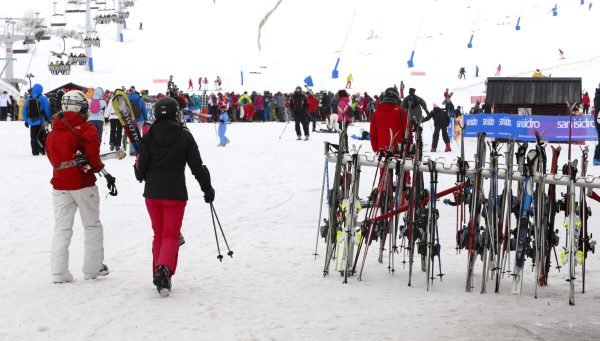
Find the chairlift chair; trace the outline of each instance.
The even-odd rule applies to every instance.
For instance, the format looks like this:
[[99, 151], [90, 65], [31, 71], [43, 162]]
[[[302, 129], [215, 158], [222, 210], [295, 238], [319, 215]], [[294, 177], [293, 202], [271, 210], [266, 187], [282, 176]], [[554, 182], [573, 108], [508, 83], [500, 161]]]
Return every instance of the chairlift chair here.
[[62, 27], [66, 26], [66, 20], [64, 15], [62, 14], [53, 14], [51, 17], [50, 22], [50, 26], [55, 27]]

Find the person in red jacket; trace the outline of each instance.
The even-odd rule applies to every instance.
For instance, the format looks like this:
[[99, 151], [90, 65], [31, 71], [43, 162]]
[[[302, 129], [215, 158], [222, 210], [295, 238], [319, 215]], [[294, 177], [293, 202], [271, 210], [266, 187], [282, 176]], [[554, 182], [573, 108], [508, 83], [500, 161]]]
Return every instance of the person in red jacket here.
[[582, 97], [582, 102], [581, 102], [583, 106], [583, 113], [584, 115], [589, 114], [590, 100], [590, 98], [587, 91], [586, 91]]
[[243, 105], [243, 108], [245, 116], [248, 122], [252, 122], [255, 111], [253, 104], [249, 103]]
[[312, 122], [312, 132], [316, 132], [317, 110], [318, 110], [319, 102], [318, 98], [315, 96], [313, 92], [309, 89], [307, 93], [308, 111], [309, 117]]
[[[396, 151], [398, 144], [402, 142], [407, 128], [407, 113], [400, 105], [400, 97], [396, 88], [389, 88], [385, 90], [380, 103], [377, 107], [372, 116], [370, 125], [371, 145], [374, 152], [377, 153], [382, 149], [387, 150]], [[391, 139], [393, 135], [393, 142]]]
[[[81, 91], [73, 90], [63, 95], [61, 103], [62, 112], [54, 118], [52, 131], [48, 135], [46, 141], [46, 154], [54, 169], [51, 181], [55, 220], [55, 224], [51, 255], [51, 274], [55, 283], [61, 283], [73, 281], [73, 277], [68, 268], [69, 252], [69, 247], [73, 230], [73, 222], [75, 214], [78, 209], [84, 229], [84, 257], [83, 266], [84, 280], [92, 279], [109, 274], [108, 267], [103, 264], [104, 257], [103, 240], [103, 228], [99, 216], [99, 210], [100, 198], [94, 173], [100, 172], [104, 166], [100, 159], [100, 141], [95, 126], [87, 122], [88, 104], [86, 96]], [[89, 171], [84, 171], [78, 167], [61, 168], [57, 167], [63, 162], [73, 160], [80, 153], [89, 163]]]

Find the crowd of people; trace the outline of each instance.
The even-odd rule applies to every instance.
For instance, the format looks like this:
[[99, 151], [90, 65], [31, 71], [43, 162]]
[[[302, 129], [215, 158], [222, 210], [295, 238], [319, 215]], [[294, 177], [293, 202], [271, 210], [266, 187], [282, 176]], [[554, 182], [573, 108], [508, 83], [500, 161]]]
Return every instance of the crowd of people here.
[[[129, 89], [121, 88], [128, 94], [140, 132], [146, 131], [145, 126], [154, 121], [153, 104], [164, 97], [171, 97], [176, 100], [181, 112], [181, 120], [187, 123], [219, 123], [220, 146], [226, 146], [230, 141], [225, 135], [227, 124], [242, 122], [267, 122], [274, 121], [295, 123], [297, 139], [309, 139], [310, 132], [337, 132], [349, 123], [371, 121], [374, 113], [382, 100], [383, 93], [372, 96], [367, 92], [350, 94], [345, 88], [335, 93], [323, 90], [316, 92], [309, 88], [296, 87], [292, 92], [255, 91], [239, 93], [234, 91], [226, 92], [209, 92], [205, 90], [200, 92], [188, 93], [181, 90], [176, 86], [171, 76], [165, 94], [149, 95], [147, 91], [138, 92], [133, 85]], [[416, 121], [425, 122], [433, 120], [434, 131], [430, 152], [436, 152], [440, 133], [445, 144], [445, 151], [451, 151], [448, 129], [451, 119], [466, 114], [489, 113], [490, 107], [477, 101], [465, 114], [461, 106], [455, 106], [453, 102], [453, 93], [446, 88], [439, 106], [434, 103], [429, 109], [424, 99], [416, 95], [416, 90], [412, 87], [404, 97], [404, 82], [399, 89], [394, 86], [399, 95], [401, 107]], [[111, 105], [107, 105], [114, 92], [98, 88], [89, 95], [91, 101], [101, 101], [98, 112], [91, 112], [90, 120], [95, 122], [101, 140], [104, 125], [108, 125], [110, 149], [117, 150], [126, 146], [126, 138], [123, 133], [121, 124]], [[60, 106], [60, 98], [64, 91], [59, 90], [49, 94], [50, 114], [55, 114]], [[10, 112], [14, 112], [18, 102], [11, 98], [3, 101], [0, 95], [0, 105], [5, 113], [0, 118], [7, 119]], [[582, 97], [581, 104], [584, 114], [589, 114], [592, 101], [587, 91]], [[322, 122], [324, 126], [317, 127], [317, 122]]]

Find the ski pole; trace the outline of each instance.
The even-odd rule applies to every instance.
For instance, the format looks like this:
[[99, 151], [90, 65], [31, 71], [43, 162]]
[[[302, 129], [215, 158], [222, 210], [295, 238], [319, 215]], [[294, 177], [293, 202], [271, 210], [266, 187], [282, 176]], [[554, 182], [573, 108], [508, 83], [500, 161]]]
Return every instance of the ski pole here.
[[284, 128], [281, 133], [279, 137], [279, 139], [281, 139], [283, 134], [285, 131], [290, 122], [290, 120], [288, 120], [285, 126], [284, 127]]
[[[221, 224], [213, 204], [211, 202], [210, 204], [211, 210], [215, 217], [219, 226], [220, 231], [226, 245], [228, 251], [227, 255], [231, 257], [232, 258], [233, 253], [230, 249]], [[215, 229], [215, 235], [216, 233], [216, 227]]]
[[214, 124], [213, 124], [215, 132], [216, 138], [218, 143], [220, 142], [218, 134], [216, 124], [217, 126], [216, 120]]
[[[319, 240], [322, 212], [323, 199], [325, 188], [326, 179], [328, 183], [328, 162], [326, 158], [325, 163], [323, 177], [321, 195], [320, 203], [319, 208], [319, 215], [317, 227], [317, 234], [315, 247], [315, 251], [313, 255], [315, 256], [315, 261], [318, 254], [318, 238]], [[328, 149], [328, 144], [326, 141], [326, 146]], [[328, 190], [329, 192], [329, 189], [327, 185]]]
[[217, 234], [213, 207], [211, 202], [210, 206], [211, 208], [211, 215], [214, 231], [217, 246], [218, 254], [217, 259], [221, 262], [222, 262], [223, 256], [221, 255], [219, 243]]

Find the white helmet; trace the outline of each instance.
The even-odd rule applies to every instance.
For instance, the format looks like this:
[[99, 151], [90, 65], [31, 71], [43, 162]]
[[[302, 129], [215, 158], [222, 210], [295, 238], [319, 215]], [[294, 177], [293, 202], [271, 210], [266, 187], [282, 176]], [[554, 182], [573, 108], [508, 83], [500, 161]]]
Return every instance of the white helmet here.
[[85, 95], [82, 91], [77, 90], [73, 90], [64, 94], [61, 100], [61, 107], [63, 111], [67, 112], [86, 113], [88, 108], [88, 103], [87, 99]]

